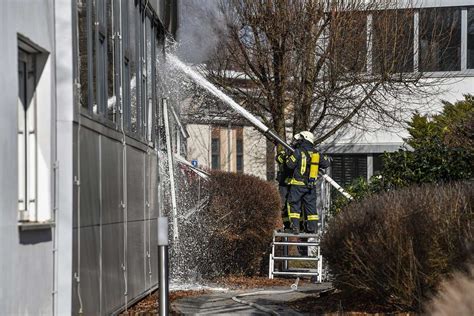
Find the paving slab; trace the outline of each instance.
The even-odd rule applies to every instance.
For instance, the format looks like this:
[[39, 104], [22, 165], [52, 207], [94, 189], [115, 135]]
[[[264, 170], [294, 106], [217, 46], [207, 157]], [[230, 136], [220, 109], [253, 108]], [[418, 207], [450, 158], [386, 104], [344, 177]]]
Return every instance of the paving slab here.
[[[186, 315], [227, 315], [231, 314], [248, 315], [268, 315], [270, 310], [275, 314], [288, 315], [303, 315], [286, 306], [285, 303], [313, 295], [324, 290], [331, 288], [331, 283], [324, 283], [322, 284], [307, 284], [301, 285], [296, 291], [286, 292], [291, 289], [288, 287], [274, 287], [240, 290], [233, 290], [222, 292], [216, 292], [194, 297], [189, 297], [177, 300], [171, 304], [172, 309], [178, 313]], [[232, 299], [234, 297], [246, 302], [256, 304], [264, 308], [267, 311], [262, 311], [255, 307], [242, 303], [237, 302]], [[270, 292], [271, 290], [272, 294], [265, 294]]]

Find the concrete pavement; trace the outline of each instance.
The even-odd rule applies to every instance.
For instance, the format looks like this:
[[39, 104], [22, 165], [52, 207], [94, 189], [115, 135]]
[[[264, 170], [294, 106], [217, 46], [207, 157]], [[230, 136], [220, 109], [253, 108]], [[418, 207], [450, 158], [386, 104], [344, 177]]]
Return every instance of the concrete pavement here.
[[[172, 309], [179, 314], [190, 315], [227, 315], [231, 314], [248, 315], [266, 315], [270, 314], [293, 315], [303, 315], [286, 306], [285, 303], [314, 295], [331, 287], [331, 283], [324, 283], [322, 284], [304, 284], [299, 286], [297, 290], [289, 293], [290, 287], [276, 287], [233, 291], [217, 292], [195, 297], [189, 297], [178, 300], [172, 303]], [[264, 309], [261, 310], [256, 307], [234, 301], [232, 297], [236, 297], [249, 303], [257, 304]], [[269, 291], [276, 291], [271, 294], [263, 294]], [[255, 295], [245, 295], [250, 293], [255, 293]]]

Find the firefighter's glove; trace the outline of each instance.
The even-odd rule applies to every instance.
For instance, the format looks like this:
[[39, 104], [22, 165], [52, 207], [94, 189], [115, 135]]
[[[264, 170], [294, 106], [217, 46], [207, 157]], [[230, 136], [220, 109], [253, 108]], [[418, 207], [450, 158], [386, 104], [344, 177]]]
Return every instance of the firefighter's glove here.
[[286, 161], [287, 155], [285, 151], [280, 151], [278, 154], [276, 159], [278, 163], [282, 164]]

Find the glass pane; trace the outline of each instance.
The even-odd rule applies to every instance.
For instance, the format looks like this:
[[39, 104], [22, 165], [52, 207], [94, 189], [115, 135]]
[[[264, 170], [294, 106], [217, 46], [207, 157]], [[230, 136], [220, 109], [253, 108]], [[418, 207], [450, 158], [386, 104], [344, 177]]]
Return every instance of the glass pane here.
[[365, 13], [359, 12], [339, 12], [333, 20], [330, 27], [331, 33], [331, 50], [334, 56], [332, 71], [335, 72], [360, 72], [365, 71], [366, 67], [367, 51], [367, 17]]
[[380, 73], [390, 73], [413, 72], [414, 40], [414, 16], [412, 11], [393, 10], [391, 11], [386, 11], [378, 12], [373, 15], [373, 47], [372, 54], [374, 71]]
[[433, 9], [424, 9], [420, 11], [420, 25], [419, 29], [420, 35], [420, 67], [421, 71], [459, 71], [461, 67], [461, 12], [459, 8], [437, 8]]
[[116, 104], [116, 100], [114, 87], [114, 72], [115, 68], [114, 57], [114, 48], [113, 35], [114, 31], [113, 26], [113, 7], [112, 0], [107, 0], [106, 3], [107, 32], [107, 118], [112, 121], [115, 121]]
[[237, 139], [236, 148], [237, 146], [236, 151], [237, 149], [237, 154], [243, 154], [243, 140], [241, 139]]
[[467, 35], [467, 68], [470, 69], [474, 69], [474, 8], [469, 8], [468, 11], [468, 15], [467, 28], [468, 26]]
[[332, 176], [335, 181], [341, 185], [344, 186], [350, 185], [354, 180], [361, 177], [365, 179], [367, 178], [367, 155], [335, 155], [332, 162], [331, 167]]
[[137, 9], [133, 1], [128, 1], [129, 7], [128, 25], [129, 29], [129, 41], [128, 52], [130, 72], [130, 115], [131, 123], [130, 130], [133, 132], [137, 132], [137, 68], [137, 34]]
[[145, 118], [144, 122], [146, 135], [147, 140], [151, 140], [151, 123], [150, 118], [151, 120], [152, 100], [152, 78], [153, 80], [152, 73], [152, 38], [154, 35], [151, 26], [151, 22], [148, 17], [146, 20], [146, 87], [147, 95], [145, 104], [147, 105], [145, 113]]
[[78, 61], [79, 81], [81, 85], [79, 100], [82, 108], [88, 108], [88, 74], [88, 61], [87, 42], [88, 38], [87, 15], [87, 0], [78, 0], [77, 3], [78, 25], [78, 55]]
[[141, 82], [137, 85], [138, 89], [137, 107], [138, 111], [138, 121], [137, 123], [140, 136], [145, 136], [144, 127], [146, 108], [146, 43], [145, 38], [146, 34], [145, 17], [146, 16], [144, 10], [139, 10], [139, 23], [137, 29], [138, 30], [137, 37], [137, 41], [139, 45], [138, 51], [139, 59], [137, 63], [138, 67], [138, 71], [137, 72]]
[[211, 145], [212, 161], [212, 169], [219, 169], [220, 167], [220, 142], [219, 138], [213, 138], [212, 141]]
[[92, 63], [92, 73], [90, 68], [89, 73], [88, 79], [89, 83], [89, 90], [92, 94], [89, 98], [90, 107], [93, 113], [97, 114], [99, 110], [98, 107], [97, 81], [98, 66], [97, 61], [97, 42], [98, 42], [96, 29], [95, 25], [97, 21], [96, 10], [96, 0], [88, 0], [88, 17], [89, 39], [88, 43], [89, 49], [93, 54], [88, 53], [89, 57], [90, 56], [88, 61], [90, 66]]
[[373, 174], [376, 175], [380, 174], [382, 172], [383, 168], [383, 154], [374, 154], [373, 157]]
[[[19, 57], [18, 65], [19, 90], [18, 101], [18, 204], [19, 202], [18, 208], [21, 212], [26, 210], [26, 168], [26, 129], [25, 112], [27, 100], [26, 91], [26, 62], [20, 58]], [[20, 51], [19, 56], [23, 55]]]

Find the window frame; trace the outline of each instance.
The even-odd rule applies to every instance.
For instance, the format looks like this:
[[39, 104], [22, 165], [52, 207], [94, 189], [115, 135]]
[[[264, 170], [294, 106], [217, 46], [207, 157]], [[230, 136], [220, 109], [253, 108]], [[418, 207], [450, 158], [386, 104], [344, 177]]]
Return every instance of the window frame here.
[[[17, 176], [17, 205], [16, 209], [18, 225], [21, 230], [28, 229], [40, 229], [49, 227], [53, 220], [53, 203], [56, 184], [54, 178], [56, 164], [52, 161], [52, 157], [44, 156], [41, 160], [39, 154], [40, 150], [48, 151], [52, 149], [51, 144], [44, 140], [52, 137], [54, 126], [54, 120], [48, 114], [54, 105], [51, 101], [51, 68], [45, 67], [48, 62], [50, 53], [34, 43], [28, 38], [18, 32], [17, 37], [17, 73], [18, 77], [17, 108]], [[38, 180], [40, 176], [46, 178], [42, 180], [41, 187]], [[23, 64], [23, 77], [20, 71]], [[23, 206], [20, 200], [23, 196]]]
[[[37, 103], [34, 97], [38, 80], [37, 75], [36, 58], [35, 53], [23, 49], [19, 43], [18, 48], [18, 106], [18, 120], [17, 124], [18, 134], [18, 200], [18, 220], [21, 222], [33, 222], [37, 221], [38, 209], [38, 157], [37, 134]], [[31, 83], [29, 80], [29, 76], [33, 76]], [[21, 77], [20, 73], [24, 74]]]

